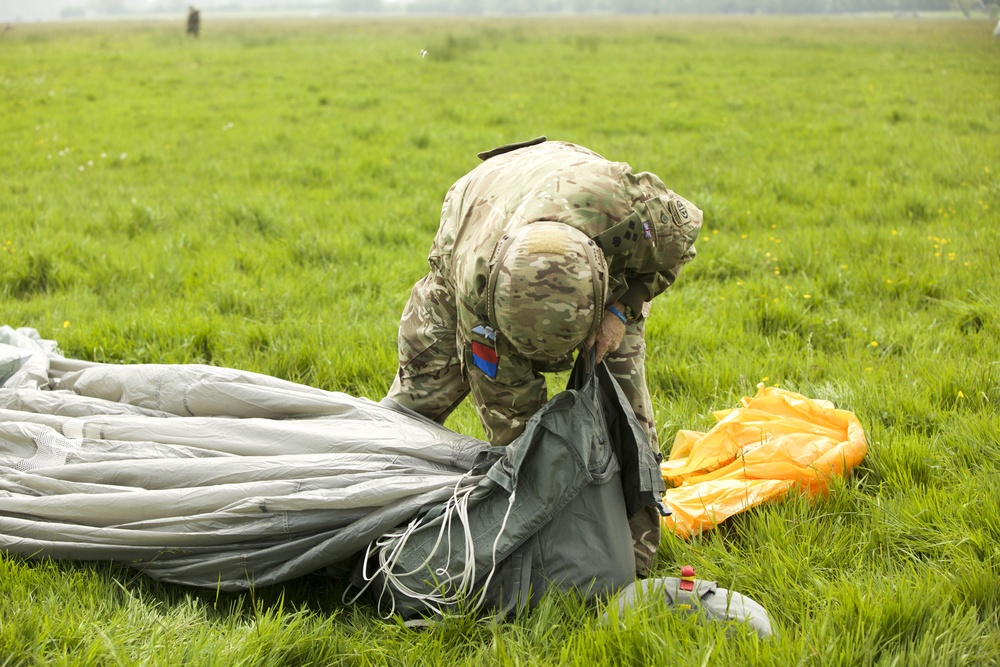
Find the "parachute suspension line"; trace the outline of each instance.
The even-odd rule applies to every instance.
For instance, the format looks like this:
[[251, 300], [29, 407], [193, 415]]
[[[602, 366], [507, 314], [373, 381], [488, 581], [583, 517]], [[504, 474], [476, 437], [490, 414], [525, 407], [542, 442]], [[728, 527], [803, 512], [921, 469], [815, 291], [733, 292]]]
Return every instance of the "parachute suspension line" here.
[[[442, 524], [434, 544], [423, 561], [410, 571], [400, 573], [392, 571], [399, 556], [412, 534], [419, 526], [419, 522], [412, 523], [401, 535], [393, 536], [383, 542], [383, 547], [378, 556], [380, 566], [377, 572], [383, 574], [383, 585], [380, 598], [384, 595], [390, 585], [404, 595], [421, 602], [439, 615], [444, 615], [438, 605], [453, 604], [465, 595], [475, 581], [475, 569], [473, 539], [468, 518], [468, 501], [475, 487], [460, 491], [460, 479], [451, 498], [447, 501], [442, 516]], [[436, 592], [423, 593], [403, 584], [402, 578], [425, 571], [440, 549], [446, 534], [450, 537], [447, 541], [447, 557], [444, 566], [435, 570], [435, 575], [439, 577]], [[450, 528], [456, 515], [461, 525], [466, 546], [465, 553], [465, 567], [458, 575], [447, 576], [451, 558]], [[454, 592], [450, 594], [446, 592], [450, 586]], [[384, 547], [391, 545], [391, 550], [387, 552]], [[394, 599], [389, 616], [394, 610]]]
[[[457, 481], [452, 495], [446, 502], [441, 514], [441, 526], [434, 542], [423, 561], [409, 571], [395, 573], [394, 569], [410, 538], [423, 524], [426, 517], [417, 517], [401, 530], [385, 534], [367, 546], [362, 567], [362, 577], [366, 583], [348, 603], [354, 603], [380, 574], [383, 579], [377, 608], [383, 608], [383, 599], [391, 588], [408, 597], [421, 602], [436, 614], [444, 616], [440, 607], [455, 604], [469, 596], [476, 581], [475, 546], [469, 516], [469, 504], [476, 485], [462, 489], [462, 483], [473, 474], [471, 470]], [[403, 582], [404, 578], [427, 571], [431, 563], [442, 548], [446, 549], [444, 564], [434, 569], [436, 591], [428, 593], [412, 589]], [[463, 565], [460, 571], [451, 574], [452, 552], [451, 528], [456, 520], [459, 524], [464, 541]], [[509, 517], [514, 499], [512, 494], [499, 533], [493, 545], [493, 563], [486, 581], [490, 581], [496, 569], [496, 549]], [[383, 618], [389, 619], [395, 612], [395, 599], [390, 592], [389, 609]], [[369, 564], [375, 551], [379, 566], [369, 573]], [[482, 606], [485, 597], [481, 596], [473, 611]]]
[[508, 501], [508, 506], [499, 530], [492, 546], [492, 563], [490, 571], [481, 588], [481, 593], [479, 599], [474, 606], [473, 611], [477, 611], [484, 605], [489, 585], [496, 571], [497, 565], [497, 561], [496, 557], [499, 541], [504, 532], [515, 501], [516, 493], [516, 485], [511, 492]]
[[[434, 547], [426, 560], [411, 572], [392, 574], [392, 568], [411, 535], [422, 526], [423, 517], [414, 517], [403, 530], [386, 533], [367, 545], [362, 563], [361, 575], [365, 583], [354, 596], [347, 600], [347, 591], [341, 599], [346, 604], [354, 604], [365, 592], [380, 573], [384, 576], [383, 585], [379, 593], [378, 608], [382, 609], [382, 600], [387, 590], [390, 578], [398, 588], [405, 588], [394, 578], [413, 574], [421, 570], [435, 553], [442, 539], [442, 533], [448, 526], [442, 527]], [[445, 505], [446, 522], [450, 525], [450, 514], [454, 506], [467, 504], [469, 495], [474, 491], [475, 485], [462, 491], [461, 484], [473, 474], [471, 470], [460, 477], [456, 482], [453, 493]], [[369, 574], [369, 564], [373, 561], [372, 554], [374, 550], [378, 555], [379, 566]], [[391, 606], [386, 619], [390, 618], [395, 610], [395, 599], [390, 595]]]

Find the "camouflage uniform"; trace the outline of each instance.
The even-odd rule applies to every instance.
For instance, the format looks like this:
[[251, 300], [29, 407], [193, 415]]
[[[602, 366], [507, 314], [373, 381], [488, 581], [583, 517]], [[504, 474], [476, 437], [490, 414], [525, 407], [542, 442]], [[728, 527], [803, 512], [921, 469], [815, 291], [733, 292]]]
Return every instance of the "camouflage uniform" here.
[[[608, 161], [593, 151], [570, 143], [537, 140], [480, 154], [485, 161], [451, 186], [443, 204], [440, 226], [429, 254], [429, 273], [415, 285], [403, 313], [399, 333], [399, 370], [387, 398], [441, 423], [470, 392], [490, 443], [504, 446], [522, 433], [526, 422], [548, 399], [543, 373], [569, 369], [573, 354], [542, 361], [525, 357], [501, 333], [486, 301], [490, 262], [501, 241], [524, 226], [547, 221], [567, 224], [598, 242], [608, 265], [607, 305], [620, 300], [632, 316], [619, 350], [608, 352], [605, 359], [647, 431], [654, 451], [659, 451], [655, 425], [644, 369], [644, 317], [649, 311], [649, 301], [672, 284], [682, 266], [695, 256], [694, 242], [701, 227], [701, 211], [665, 187], [659, 178], [647, 172], [634, 174], [627, 163]], [[658, 543], [659, 519], [639, 513], [632, 521], [640, 573], [650, 565]], [[520, 303], [538, 302], [543, 310], [548, 294], [543, 281], [521, 297]]]

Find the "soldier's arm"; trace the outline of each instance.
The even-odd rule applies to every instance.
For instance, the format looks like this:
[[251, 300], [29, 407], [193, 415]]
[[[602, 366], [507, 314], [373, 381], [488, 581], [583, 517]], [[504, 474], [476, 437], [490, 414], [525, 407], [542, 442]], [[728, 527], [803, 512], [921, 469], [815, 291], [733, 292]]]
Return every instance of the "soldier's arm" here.
[[624, 278], [626, 289], [619, 298], [633, 318], [639, 317], [643, 304], [649, 302], [656, 296], [662, 293], [675, 282], [683, 266], [696, 256], [696, 251], [693, 245], [672, 266], [648, 273], [638, 273]]
[[[694, 244], [702, 226], [702, 213], [688, 201], [669, 191], [667, 196], [646, 202], [647, 209], [644, 216], [652, 227], [650, 237], [640, 242], [630, 252], [616, 297], [634, 314], [640, 313], [642, 305], [661, 293], [675, 282], [683, 266], [696, 256], [696, 250]], [[678, 214], [678, 210], [684, 211], [683, 216]], [[666, 201], [666, 208], [662, 205]]]

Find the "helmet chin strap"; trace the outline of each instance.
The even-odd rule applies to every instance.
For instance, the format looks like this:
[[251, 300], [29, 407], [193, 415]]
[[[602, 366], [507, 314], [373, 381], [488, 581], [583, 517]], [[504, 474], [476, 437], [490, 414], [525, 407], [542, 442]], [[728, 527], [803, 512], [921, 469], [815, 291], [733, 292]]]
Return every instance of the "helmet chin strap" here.
[[590, 328], [580, 344], [585, 343], [598, 329], [602, 320], [607, 297], [608, 275], [608, 266], [596, 242], [592, 239], [588, 241], [587, 255], [593, 277], [591, 281], [594, 292], [594, 300], [595, 314]]
[[506, 233], [496, 245], [489, 261], [488, 268], [488, 276], [486, 294], [487, 319], [492, 326], [496, 327], [495, 307], [494, 304], [496, 284], [500, 272], [499, 268], [505, 257], [513, 241], [513, 235]]

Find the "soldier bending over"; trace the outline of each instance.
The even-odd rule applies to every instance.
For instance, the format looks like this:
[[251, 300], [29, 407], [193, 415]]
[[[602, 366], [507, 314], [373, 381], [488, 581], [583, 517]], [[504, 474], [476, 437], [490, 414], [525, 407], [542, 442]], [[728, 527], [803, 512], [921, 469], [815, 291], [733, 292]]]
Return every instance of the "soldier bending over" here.
[[[612, 162], [579, 145], [538, 139], [479, 154], [485, 161], [452, 186], [444, 200], [440, 225], [429, 255], [430, 272], [415, 285], [403, 313], [399, 331], [399, 370], [387, 398], [441, 424], [470, 392], [490, 443], [505, 446], [522, 432], [526, 422], [548, 399], [543, 373], [570, 369], [574, 350], [596, 347], [596, 358], [609, 366], [645, 429], [654, 450], [658, 452], [656, 429], [644, 369], [644, 322], [651, 300], [674, 282], [682, 266], [695, 256], [694, 243], [702, 224], [702, 212], [648, 172], [633, 173], [628, 163]], [[638, 574], [648, 575], [659, 544], [659, 515], [650, 507], [630, 518]]]

